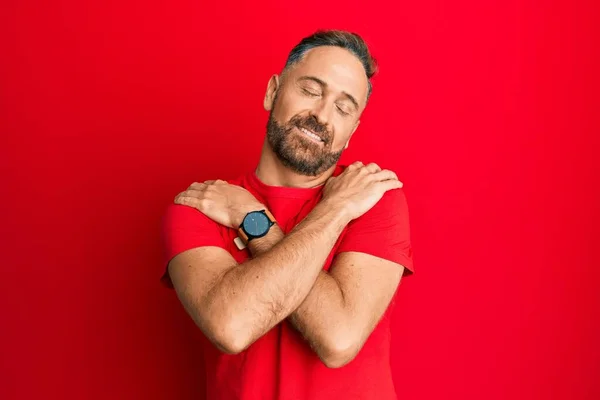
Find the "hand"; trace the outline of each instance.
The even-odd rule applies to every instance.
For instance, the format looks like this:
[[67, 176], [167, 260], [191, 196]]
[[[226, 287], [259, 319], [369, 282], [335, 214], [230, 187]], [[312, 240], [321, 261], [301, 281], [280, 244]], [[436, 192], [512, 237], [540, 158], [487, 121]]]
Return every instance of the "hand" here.
[[347, 167], [339, 176], [329, 178], [324, 186], [322, 201], [327, 201], [334, 207], [339, 207], [347, 212], [350, 220], [356, 219], [372, 208], [383, 196], [386, 191], [400, 188], [404, 185], [398, 179], [395, 173], [389, 170], [382, 170], [377, 164], [372, 163], [365, 166], [362, 162], [355, 162]]
[[227, 182], [220, 180], [212, 180], [201, 183], [196, 182], [189, 186], [187, 190], [182, 192], [175, 197], [175, 203], [192, 207], [201, 212], [214, 221], [222, 225], [232, 228], [238, 228], [247, 213], [251, 211], [266, 209], [250, 192], [240, 186], [228, 184]]

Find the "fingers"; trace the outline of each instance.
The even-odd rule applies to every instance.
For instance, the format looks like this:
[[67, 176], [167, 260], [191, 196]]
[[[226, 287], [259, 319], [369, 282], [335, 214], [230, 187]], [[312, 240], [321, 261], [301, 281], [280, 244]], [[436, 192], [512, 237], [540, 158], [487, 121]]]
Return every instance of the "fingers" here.
[[381, 168], [375, 163], [369, 163], [369, 164], [365, 166], [365, 168], [368, 172], [373, 173], [377, 173], [381, 171]]
[[195, 208], [199, 210], [201, 210], [205, 204], [206, 200], [200, 197], [196, 197], [188, 196], [184, 195], [185, 191], [183, 193], [175, 197], [174, 203], [176, 204], [183, 205]]
[[377, 183], [378, 187], [382, 189], [385, 192], [390, 190], [402, 188], [403, 184], [399, 181], [394, 179], [389, 179], [391, 180], [385, 180]]
[[373, 176], [376, 180], [380, 181], [391, 180], [399, 180], [397, 176], [393, 171], [389, 170], [382, 170], [378, 172], [373, 174]]
[[184, 205], [189, 206], [196, 208], [200, 207], [202, 203], [203, 199], [202, 193], [196, 190], [193, 191], [187, 190], [180, 193], [175, 197], [174, 202], [176, 204]]
[[218, 185], [227, 184], [227, 182], [223, 180], [218, 179], [216, 180], [207, 180], [201, 183], [197, 182], [192, 183], [189, 187], [189, 189], [204, 189], [209, 185]]
[[195, 182], [190, 185], [186, 190], [181, 192], [176, 196], [174, 200], [175, 204], [185, 205], [197, 208], [201, 203], [202, 199], [205, 198], [207, 190], [213, 181], [206, 181], [204, 182]]
[[355, 170], [363, 167], [365, 165], [360, 161], [355, 161], [346, 168], [346, 169], [350, 171], [354, 171]]
[[394, 180], [399, 183], [399, 187], [403, 187], [403, 183], [399, 181], [398, 177], [393, 171], [381, 168], [378, 164], [374, 163], [370, 163], [365, 165], [360, 161], [356, 161], [349, 165], [346, 170], [350, 172], [357, 172], [364, 175], [371, 175], [368, 177], [374, 181], [379, 182], [389, 180]]
[[371, 163], [365, 166], [361, 161], [356, 161], [348, 166], [344, 172], [351, 173], [357, 173], [360, 175], [365, 176], [379, 172], [381, 169], [377, 164]]
[[188, 190], [204, 190], [209, 185], [205, 182], [209, 182], [211, 181], [207, 181], [202, 183], [196, 182], [192, 183], [188, 188]]
[[348, 170], [353, 171], [359, 169], [363, 169], [367, 172], [374, 173], [381, 171], [381, 167], [375, 163], [370, 163], [366, 165], [365, 165], [360, 161], [355, 161], [347, 167]]
[[175, 203], [190, 206], [200, 209], [205, 202], [206, 204], [206, 198], [211, 198], [214, 193], [214, 186], [211, 190], [211, 186], [227, 184], [227, 182], [223, 180], [209, 180], [202, 182], [194, 182], [184, 191], [177, 195], [174, 200]]

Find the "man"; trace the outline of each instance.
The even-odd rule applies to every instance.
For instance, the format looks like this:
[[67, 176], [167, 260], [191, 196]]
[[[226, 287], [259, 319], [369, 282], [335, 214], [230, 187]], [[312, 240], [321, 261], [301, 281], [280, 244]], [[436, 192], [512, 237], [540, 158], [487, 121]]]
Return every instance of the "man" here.
[[389, 307], [403, 273], [412, 271], [407, 204], [397, 175], [372, 163], [365, 165], [358, 161], [345, 168], [336, 164], [359, 124], [359, 119], [369, 99], [375, 66], [365, 42], [357, 35], [342, 31], [324, 31], [303, 39], [291, 52], [282, 74], [270, 77], [263, 105], [270, 113], [263, 150], [256, 170], [228, 183], [220, 180], [195, 183], [178, 195], [166, 213], [164, 229], [167, 272], [163, 280], [174, 287], [181, 302], [207, 339], [204, 347], [208, 399], [395, 399], [390, 365], [390, 334]]

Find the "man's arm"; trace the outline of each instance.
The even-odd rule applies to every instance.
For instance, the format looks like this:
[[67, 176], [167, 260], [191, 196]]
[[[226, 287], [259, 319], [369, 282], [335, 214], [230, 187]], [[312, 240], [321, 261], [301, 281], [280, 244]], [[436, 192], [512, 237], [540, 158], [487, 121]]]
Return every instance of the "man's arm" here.
[[[344, 210], [324, 202], [320, 207], [314, 209], [312, 213], [288, 235], [266, 252], [239, 265], [226, 250], [215, 247], [204, 247], [189, 250], [178, 255], [169, 263], [169, 273], [178, 296], [187, 311], [199, 327], [216, 346], [227, 353], [239, 353], [296, 309], [308, 293], [340, 233], [348, 221]], [[273, 240], [284, 235], [275, 225], [263, 240]]]
[[[345, 225], [370, 209], [378, 202], [386, 191], [401, 187], [400, 183], [391, 171], [380, 171], [358, 163], [349, 167], [338, 177], [328, 180], [323, 190], [323, 200], [298, 226], [283, 239], [281, 230], [275, 226], [265, 238], [251, 241], [258, 247], [263, 240], [281, 240], [267, 251], [240, 265], [223, 249], [211, 247], [193, 249], [182, 253], [174, 258], [169, 265], [169, 272], [174, 286], [185, 308], [209, 339], [224, 351], [236, 353], [242, 350], [286, 317], [300, 305], [312, 287], [327, 257]], [[194, 189], [182, 193], [176, 199], [176, 203], [196, 208], [214, 221], [230, 227], [238, 226], [245, 207], [256, 202], [248, 192], [241, 188], [218, 181], [210, 185], [197, 184]]]
[[[329, 272], [321, 271], [308, 295], [298, 308], [290, 316], [289, 321], [300, 331], [322, 361], [331, 368], [341, 367], [351, 361], [362, 347], [389, 305], [403, 274], [404, 267], [396, 263], [360, 252], [344, 252], [337, 256]], [[258, 255], [277, 243], [277, 237], [272, 237], [257, 245], [250, 245], [251, 253]]]
[[340, 367], [351, 361], [358, 353], [387, 309], [400, 281], [404, 267], [393, 262], [363, 253], [353, 252], [347, 252], [339, 254], [329, 272], [321, 272], [308, 296], [300, 306], [290, 317], [290, 321], [304, 336], [324, 363], [333, 368]]
[[[383, 199], [364, 215], [351, 223], [338, 249], [338, 254], [334, 260], [329, 272], [321, 271], [313, 287], [304, 301], [290, 316], [289, 320], [303, 335], [324, 363], [331, 367], [339, 367], [352, 360], [364, 344], [387, 308], [398, 286], [405, 269], [412, 270], [408, 209], [404, 193], [400, 190], [386, 193]], [[275, 236], [256, 245], [251, 242], [249, 248], [253, 255], [258, 255], [268, 250], [278, 242]]]

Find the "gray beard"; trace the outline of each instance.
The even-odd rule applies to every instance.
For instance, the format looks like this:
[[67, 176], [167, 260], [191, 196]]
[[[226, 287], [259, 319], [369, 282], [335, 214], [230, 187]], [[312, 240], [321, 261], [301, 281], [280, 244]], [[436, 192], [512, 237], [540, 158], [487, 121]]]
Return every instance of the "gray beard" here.
[[297, 137], [290, 131], [295, 128], [293, 124], [289, 126], [280, 125], [273, 117], [271, 112], [267, 125], [267, 140], [272, 150], [284, 166], [299, 174], [307, 176], [317, 176], [337, 164], [343, 152], [343, 149], [337, 152], [331, 152], [327, 151], [327, 143], [321, 147], [307, 138]]

